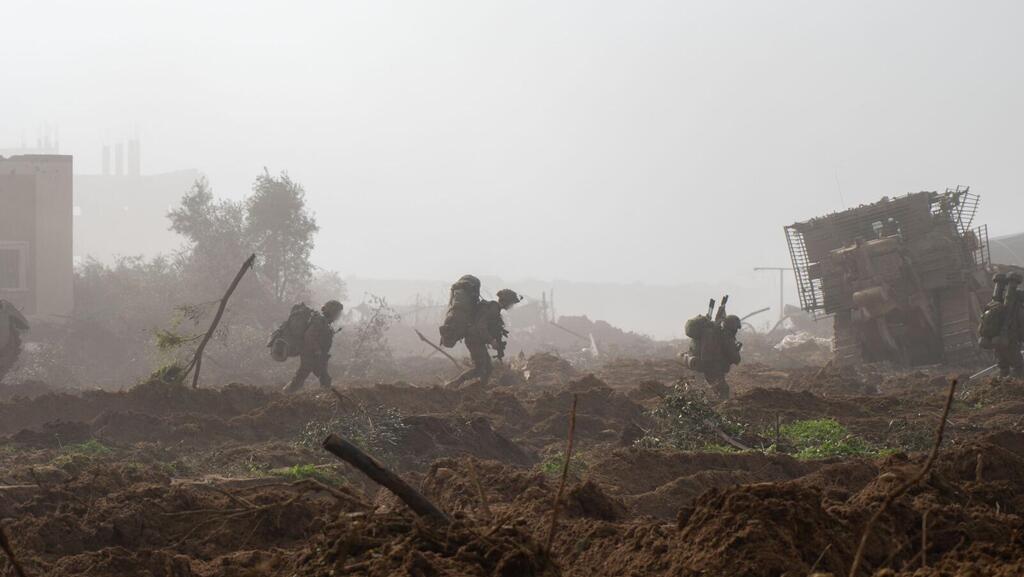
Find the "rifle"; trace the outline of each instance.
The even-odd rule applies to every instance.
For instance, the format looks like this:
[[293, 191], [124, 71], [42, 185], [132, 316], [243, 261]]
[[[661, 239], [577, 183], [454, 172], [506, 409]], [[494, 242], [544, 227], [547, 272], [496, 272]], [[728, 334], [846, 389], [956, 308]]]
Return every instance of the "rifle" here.
[[505, 351], [507, 344], [505, 341], [505, 337], [509, 335], [508, 330], [502, 329], [502, 336], [496, 340], [495, 348], [497, 353], [497, 360], [501, 361], [503, 359]]
[[730, 295], [723, 295], [722, 299], [717, 312], [715, 316], [715, 322], [721, 323], [725, 319], [726, 315], [726, 306]]

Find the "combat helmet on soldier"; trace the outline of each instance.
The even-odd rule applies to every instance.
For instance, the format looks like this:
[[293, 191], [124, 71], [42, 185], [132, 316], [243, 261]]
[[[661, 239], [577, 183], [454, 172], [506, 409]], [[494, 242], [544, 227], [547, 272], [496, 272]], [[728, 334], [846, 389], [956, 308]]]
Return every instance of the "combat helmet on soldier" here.
[[329, 323], [336, 321], [340, 316], [344, 309], [343, 304], [336, 300], [327, 300], [321, 308], [321, 313]]
[[497, 301], [503, 310], [508, 310], [523, 299], [515, 291], [506, 288], [498, 291], [496, 295], [497, 297]]

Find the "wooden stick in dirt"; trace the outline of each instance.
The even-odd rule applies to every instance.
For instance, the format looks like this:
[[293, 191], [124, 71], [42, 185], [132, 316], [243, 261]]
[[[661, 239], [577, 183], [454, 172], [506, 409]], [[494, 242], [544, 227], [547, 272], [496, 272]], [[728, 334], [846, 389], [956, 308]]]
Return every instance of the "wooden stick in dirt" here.
[[927, 538], [928, 520], [929, 512], [927, 509], [922, 516], [921, 554], [922, 568], [927, 568], [927, 547], [928, 545]]
[[0, 526], [0, 547], [8, 559], [15, 573], [16, 577], [25, 577], [28, 575], [17, 559], [11, 546], [9, 540], [5, 531]]
[[419, 516], [437, 520], [446, 523], [450, 521], [444, 513], [398, 476], [387, 469], [374, 459], [349, 442], [337, 435], [331, 433], [322, 443], [323, 448], [340, 459], [358, 469], [372, 480], [389, 490], [402, 500], [411, 510]]
[[489, 506], [489, 503], [482, 485], [479, 479], [473, 458], [471, 456], [468, 460], [468, 467], [471, 478], [479, 497], [483, 511], [487, 517], [492, 517], [492, 513]]
[[183, 378], [189, 374], [194, 368], [192, 387], [197, 389], [200, 373], [203, 353], [206, 346], [212, 337], [223, 315], [228, 301], [246, 272], [253, 267], [256, 255], [252, 254], [242, 265], [226, 292], [220, 301], [217, 312], [208, 330], [197, 348], [193, 358], [183, 373]]
[[545, 552], [550, 553], [556, 531], [561, 501], [567, 480], [573, 449], [575, 424], [576, 422], [576, 412], [578, 396], [574, 393], [570, 416], [567, 443], [567, 447], [565, 455], [565, 460], [558, 490], [553, 503], [550, 529], [547, 538]]
[[454, 363], [461, 371], [464, 367], [460, 362], [451, 355], [435, 344], [422, 334], [419, 330], [414, 328], [413, 329], [421, 340], [425, 343], [432, 347], [436, 351], [442, 354]]
[[957, 380], [953, 379], [950, 385], [943, 413], [936, 432], [934, 445], [926, 461], [917, 474], [887, 494], [878, 510], [871, 516], [865, 526], [849, 572], [849, 577], [857, 577], [863, 559], [864, 549], [874, 527], [881, 516], [895, 500], [904, 494], [911, 488], [920, 483], [929, 472], [939, 452], [944, 432], [957, 384]]
[[747, 446], [728, 434], [718, 426], [714, 426], [714, 431], [721, 440], [742, 451], [752, 451], [751, 447]]
[[813, 575], [820, 564], [824, 557], [832, 547], [832, 544], [828, 544], [824, 549], [810, 569], [808, 573], [809, 575]]

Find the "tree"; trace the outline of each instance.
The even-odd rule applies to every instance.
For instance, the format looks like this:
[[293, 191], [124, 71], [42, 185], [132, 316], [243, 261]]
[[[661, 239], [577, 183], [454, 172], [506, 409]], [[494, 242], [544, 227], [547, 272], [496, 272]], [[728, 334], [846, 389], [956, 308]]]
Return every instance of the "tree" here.
[[275, 178], [265, 167], [264, 173], [258, 176], [253, 186], [253, 194], [245, 202], [246, 236], [260, 258], [256, 269], [269, 284], [272, 295], [280, 303], [304, 294], [312, 280], [314, 268], [310, 261], [310, 254], [314, 245], [314, 236], [318, 230], [316, 220], [306, 207], [304, 189], [284, 172]]
[[332, 299], [344, 302], [348, 297], [348, 289], [347, 284], [337, 271], [323, 269], [317, 268], [307, 290], [308, 298], [315, 303], [322, 303]]

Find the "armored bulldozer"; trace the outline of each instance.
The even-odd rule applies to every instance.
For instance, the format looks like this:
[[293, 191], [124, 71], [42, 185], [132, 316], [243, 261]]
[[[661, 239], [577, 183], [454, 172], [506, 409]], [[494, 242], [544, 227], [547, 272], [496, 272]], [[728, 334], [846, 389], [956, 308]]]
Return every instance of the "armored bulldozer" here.
[[980, 199], [965, 186], [940, 192], [919, 192], [879, 201], [785, 227], [802, 308], [818, 318], [832, 316], [834, 321], [834, 362], [839, 365], [886, 361], [903, 366], [938, 364], [970, 365], [980, 361], [982, 352], [977, 341], [977, 330], [984, 307], [992, 292], [987, 226], [971, 227]]

